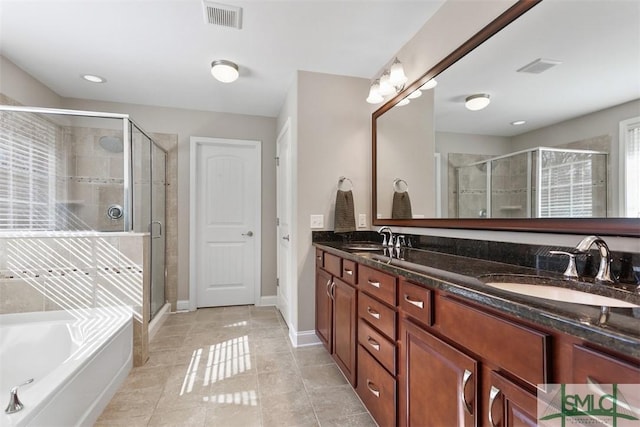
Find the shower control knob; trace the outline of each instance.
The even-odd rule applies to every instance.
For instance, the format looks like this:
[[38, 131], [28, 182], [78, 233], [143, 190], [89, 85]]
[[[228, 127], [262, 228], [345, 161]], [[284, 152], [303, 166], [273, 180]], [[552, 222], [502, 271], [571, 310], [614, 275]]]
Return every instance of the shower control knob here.
[[253, 236], [253, 232], [251, 231], [246, 232], [248, 233], [242, 233], [243, 237], [244, 236], [252, 237]]

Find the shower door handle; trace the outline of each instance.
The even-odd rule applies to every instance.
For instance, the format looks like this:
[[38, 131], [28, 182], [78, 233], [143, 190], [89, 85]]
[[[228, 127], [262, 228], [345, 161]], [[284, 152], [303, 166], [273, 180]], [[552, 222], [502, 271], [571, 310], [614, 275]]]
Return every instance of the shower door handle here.
[[253, 232], [251, 231], [246, 232], [248, 233], [242, 233], [242, 236], [246, 236], [251, 237], [253, 236]]
[[[162, 222], [158, 221], [152, 221], [149, 226], [149, 231], [152, 239], [162, 238]], [[154, 236], [153, 231], [153, 226], [154, 224], [158, 224], [159, 228], [159, 234]]]

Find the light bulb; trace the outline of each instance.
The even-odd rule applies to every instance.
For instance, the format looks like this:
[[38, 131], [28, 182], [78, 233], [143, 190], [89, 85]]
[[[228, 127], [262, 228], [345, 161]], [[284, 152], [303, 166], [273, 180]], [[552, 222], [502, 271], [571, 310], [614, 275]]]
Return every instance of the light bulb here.
[[379, 80], [375, 80], [372, 85], [371, 85], [369, 94], [366, 100], [366, 102], [370, 103], [371, 104], [377, 104], [383, 102], [384, 98], [383, 97], [380, 93], [380, 84]]

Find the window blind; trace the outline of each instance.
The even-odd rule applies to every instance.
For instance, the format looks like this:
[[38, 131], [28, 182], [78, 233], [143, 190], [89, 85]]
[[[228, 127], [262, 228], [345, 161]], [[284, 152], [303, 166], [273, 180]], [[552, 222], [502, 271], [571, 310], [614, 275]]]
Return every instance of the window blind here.
[[55, 228], [55, 155], [56, 129], [55, 125], [34, 114], [2, 111], [0, 115], [0, 230], [50, 230]]
[[541, 184], [541, 198], [540, 217], [591, 217], [593, 213], [592, 170], [592, 163], [591, 159], [569, 161], [564, 163], [547, 165], [542, 167]]

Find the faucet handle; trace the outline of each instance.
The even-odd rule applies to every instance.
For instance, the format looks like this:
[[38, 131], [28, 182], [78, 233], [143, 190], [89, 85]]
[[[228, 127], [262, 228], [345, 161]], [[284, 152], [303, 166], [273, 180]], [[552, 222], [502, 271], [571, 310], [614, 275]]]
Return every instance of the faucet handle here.
[[11, 388], [10, 393], [10, 398], [9, 403], [6, 409], [5, 408], [5, 413], [10, 414], [17, 412], [23, 409], [25, 407], [19, 399], [17, 394], [19, 387], [32, 383], [35, 380], [32, 378], [23, 383], [18, 385]]
[[575, 254], [570, 252], [562, 251], [557, 251], [553, 250], [549, 252], [552, 255], [565, 255], [569, 257], [569, 261], [568, 265], [563, 274], [564, 277], [572, 279], [577, 279], [579, 278], [576, 265], [575, 258]]
[[398, 235], [396, 238], [395, 248], [398, 249], [399, 249], [404, 245], [406, 246], [405, 236], [403, 235]]

